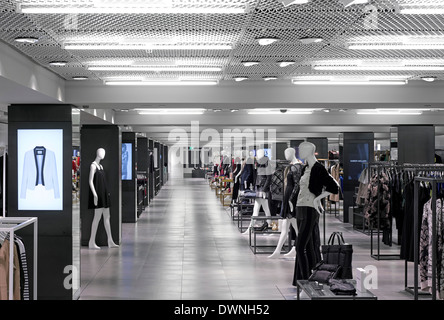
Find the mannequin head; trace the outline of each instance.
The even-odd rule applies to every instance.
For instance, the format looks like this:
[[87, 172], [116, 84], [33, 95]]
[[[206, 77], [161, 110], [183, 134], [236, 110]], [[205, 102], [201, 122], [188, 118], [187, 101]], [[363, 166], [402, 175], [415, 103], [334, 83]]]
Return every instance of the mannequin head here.
[[263, 149], [259, 149], [258, 151], [257, 149], [257, 158], [260, 159], [264, 157], [265, 155], [265, 151]]
[[305, 160], [310, 157], [314, 157], [315, 156], [316, 146], [313, 144], [309, 142], [304, 142], [299, 145], [299, 152], [300, 158]]
[[286, 160], [293, 161], [295, 158], [295, 151], [297, 151], [293, 148], [287, 148], [285, 151], [285, 156]]
[[99, 148], [96, 153], [97, 158], [101, 160], [105, 158], [105, 154], [106, 154], [105, 150], [103, 148]]
[[249, 154], [250, 158], [254, 156], [254, 152], [252, 151], [250, 151]]

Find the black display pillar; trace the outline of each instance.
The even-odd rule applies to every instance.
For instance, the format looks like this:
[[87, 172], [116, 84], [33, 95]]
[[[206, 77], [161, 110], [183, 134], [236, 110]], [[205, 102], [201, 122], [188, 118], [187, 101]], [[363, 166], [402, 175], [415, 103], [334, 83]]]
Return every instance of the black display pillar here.
[[433, 164], [435, 161], [435, 127], [431, 125], [412, 126], [408, 125], [406, 126], [398, 126], [398, 160], [399, 164], [411, 163], [416, 164]]
[[362, 133], [363, 132], [355, 133], [351, 132], [343, 134], [343, 193], [344, 203], [343, 207], [344, 209], [343, 222], [348, 223], [350, 219], [349, 207], [353, 207], [355, 188], [359, 186], [359, 182], [358, 180], [362, 172], [368, 165], [368, 163], [373, 162], [374, 158], [374, 132]]
[[316, 147], [316, 155], [317, 159], [322, 160], [327, 160], [328, 158], [328, 139], [326, 138], [307, 138], [307, 142], [313, 143]]
[[[143, 174], [147, 177], [148, 177], [149, 172], [149, 166], [148, 139], [144, 137], [138, 137], [137, 140], [137, 171]], [[144, 207], [148, 206], [149, 202], [149, 198], [147, 195], [143, 200], [143, 205]]]
[[275, 144], [276, 148], [275, 157], [276, 158], [272, 160], [286, 160], [285, 155], [285, 151], [288, 147], [288, 144], [284, 142], [283, 143], [279, 142]]
[[148, 177], [149, 181], [149, 201], [153, 200], [155, 193], [155, 177], [154, 156], [154, 141], [151, 139], [148, 140], [149, 156], [149, 168], [148, 173], [149, 173]]
[[164, 185], [168, 180], [168, 165], [169, 157], [168, 159], [169, 154], [169, 150], [168, 146], [164, 145], [163, 164], [164, 162]]
[[[44, 300], [73, 300], [73, 289], [66, 281], [66, 268], [73, 270], [72, 197], [71, 157], [72, 153], [72, 118], [70, 105], [10, 105], [8, 112], [8, 146], [9, 150], [8, 165], [8, 217], [38, 217], [38, 260], [37, 299]], [[33, 233], [31, 228], [26, 227], [18, 233], [23, 239], [26, 248], [31, 299], [33, 290]], [[39, 166], [38, 159], [43, 160]], [[44, 168], [40, 172], [40, 165]]]
[[[83, 125], [81, 128], [81, 152], [80, 205], [82, 246], [88, 246], [91, 233], [91, 228], [94, 215], [94, 209], [89, 209], [88, 206], [90, 189], [89, 184], [89, 179], [90, 167], [95, 158], [99, 148], [105, 149], [105, 157], [100, 163], [103, 167], [106, 175], [108, 190], [111, 196], [110, 215], [110, 222], [113, 240], [116, 244], [120, 244], [121, 240], [121, 225], [122, 221], [121, 198], [121, 143], [122, 135], [119, 127], [115, 125]], [[96, 244], [99, 246], [108, 246], [107, 236], [104, 226], [102, 218], [97, 229]]]
[[122, 137], [122, 223], [133, 223], [137, 222], [137, 172], [136, 174], [137, 164], [136, 160], [137, 158], [137, 142], [136, 133], [132, 132], [123, 132]]

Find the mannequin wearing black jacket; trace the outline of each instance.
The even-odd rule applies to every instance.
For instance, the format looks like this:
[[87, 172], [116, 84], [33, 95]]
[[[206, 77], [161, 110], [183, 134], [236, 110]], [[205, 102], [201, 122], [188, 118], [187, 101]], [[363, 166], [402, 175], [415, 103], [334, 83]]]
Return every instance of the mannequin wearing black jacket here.
[[297, 213], [298, 235], [296, 247], [296, 261], [293, 282], [293, 286], [297, 285], [297, 280], [307, 280], [309, 277], [313, 268], [321, 259], [320, 247], [319, 218], [324, 209], [320, 201], [331, 194], [336, 194], [340, 191], [338, 184], [323, 165], [316, 160], [315, 153], [315, 145], [308, 142], [300, 143], [299, 150], [301, 159], [305, 160], [306, 164], [303, 169], [300, 184], [300, 190], [297, 203]]

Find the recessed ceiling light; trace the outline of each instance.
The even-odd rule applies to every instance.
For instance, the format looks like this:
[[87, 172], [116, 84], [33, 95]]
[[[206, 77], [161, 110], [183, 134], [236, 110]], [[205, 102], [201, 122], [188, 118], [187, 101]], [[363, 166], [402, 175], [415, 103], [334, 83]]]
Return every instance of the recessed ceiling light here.
[[323, 41], [323, 39], [318, 37], [302, 37], [304, 38], [300, 38], [299, 41], [304, 44], [310, 44], [319, 43]]
[[64, 66], [69, 62], [65, 61], [52, 61], [48, 63], [50, 64], [48, 65], [55, 66]]
[[215, 109], [212, 111], [216, 112], [220, 112], [223, 110], [221, 109]]
[[279, 79], [277, 77], [273, 76], [266, 76], [262, 78], [264, 79], [263, 80], [267, 81]]
[[438, 77], [432, 76], [424, 76], [426, 77], [421, 77], [422, 80], [428, 82], [433, 82], [438, 79], [436, 78]]
[[288, 66], [296, 64], [295, 63], [295, 61], [280, 61], [279, 60], [278, 65], [283, 68]]
[[86, 80], [89, 78], [85, 76], [75, 76], [71, 78], [74, 80]]
[[260, 45], [264, 46], [269, 45], [278, 41], [279, 41], [279, 38], [273, 37], [261, 37], [256, 39]]
[[329, 109], [323, 109], [323, 112], [328, 113], [332, 110]]
[[340, 0], [338, 1], [344, 5], [344, 7], [348, 7], [352, 5], [361, 4], [365, 4], [369, 2], [369, 0]]
[[237, 82], [239, 82], [244, 81], [250, 79], [247, 77], [240, 76], [242, 77], [236, 77], [233, 79]]
[[246, 67], [255, 66], [253, 65], [257, 65], [261, 62], [257, 61], [242, 61], [241, 63]]
[[229, 111], [233, 112], [237, 112], [240, 110], [238, 109], [232, 109]]
[[312, 0], [278, 0], [278, 2], [282, 3], [284, 7], [285, 7], [295, 4], [305, 4], [310, 2]]
[[33, 44], [37, 43], [39, 40], [38, 38], [34, 37], [18, 37], [14, 39], [16, 40], [15, 41], [20, 43]]

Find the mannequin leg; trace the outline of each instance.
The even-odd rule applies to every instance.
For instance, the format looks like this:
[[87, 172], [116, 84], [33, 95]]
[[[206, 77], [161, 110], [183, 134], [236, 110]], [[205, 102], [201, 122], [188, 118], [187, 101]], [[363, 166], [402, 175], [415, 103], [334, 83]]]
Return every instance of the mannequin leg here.
[[296, 256], [296, 247], [298, 232], [297, 226], [297, 222], [295, 218], [293, 218], [289, 220], [290, 224], [294, 229], [296, 233], [295, 245], [291, 248], [290, 252], [286, 253], [284, 256], [288, 257], [292, 257], [295, 258]]
[[268, 258], [272, 259], [273, 258], [278, 258], [282, 249], [283, 245], [287, 239], [288, 237], [288, 233], [290, 225], [290, 219], [284, 219], [282, 222], [282, 228], [278, 244], [275, 250], [272, 255], [271, 254]]
[[97, 246], [95, 242], [98, 226], [99, 223], [102, 215], [103, 209], [95, 209], [95, 211], [91, 229], [91, 233], [89, 243], [89, 248], [92, 249], [99, 249], [101, 248]]
[[[255, 202], [253, 209], [253, 213], [252, 216], [255, 217], [259, 215], [259, 212], [262, 205], [259, 201], [259, 199], [256, 199]], [[246, 230], [243, 234], [246, 235], [250, 234], [249, 233], [249, 229], [252, 227], [253, 223], [253, 219], [251, 219], [250, 223]]]
[[[271, 212], [269, 206], [269, 199], [260, 199], [261, 202], [266, 216], [271, 217]], [[268, 224], [271, 225], [271, 220], [267, 220]]]
[[111, 248], [116, 248], [119, 246], [115, 244], [112, 238], [112, 236], [110, 224], [110, 213], [109, 208], [108, 208], [104, 210], [103, 214], [104, 220], [104, 224], [108, 239], [108, 247]]

